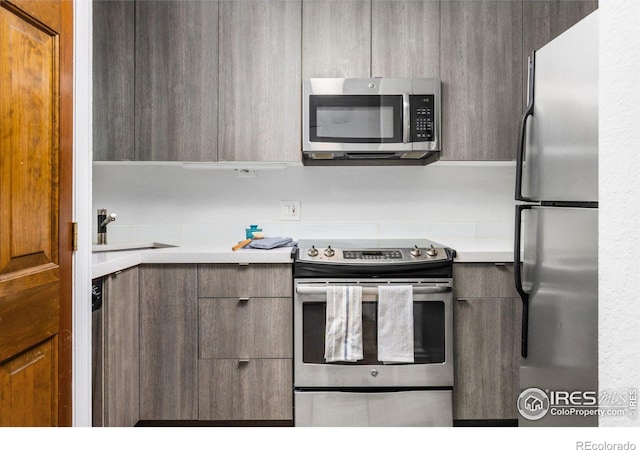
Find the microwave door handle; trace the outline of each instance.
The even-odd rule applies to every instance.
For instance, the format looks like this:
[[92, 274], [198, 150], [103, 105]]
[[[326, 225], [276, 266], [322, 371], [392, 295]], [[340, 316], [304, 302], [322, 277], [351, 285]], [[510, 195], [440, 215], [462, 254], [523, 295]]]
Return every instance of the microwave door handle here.
[[410, 94], [402, 94], [403, 104], [403, 143], [409, 143], [410, 141]]

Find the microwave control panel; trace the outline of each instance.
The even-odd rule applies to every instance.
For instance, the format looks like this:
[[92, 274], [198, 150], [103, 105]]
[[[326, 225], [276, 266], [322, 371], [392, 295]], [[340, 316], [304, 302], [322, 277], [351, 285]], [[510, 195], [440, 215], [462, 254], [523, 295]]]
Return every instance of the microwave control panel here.
[[434, 141], [435, 117], [435, 110], [434, 100], [435, 96], [432, 94], [427, 95], [410, 95], [411, 127], [411, 142]]

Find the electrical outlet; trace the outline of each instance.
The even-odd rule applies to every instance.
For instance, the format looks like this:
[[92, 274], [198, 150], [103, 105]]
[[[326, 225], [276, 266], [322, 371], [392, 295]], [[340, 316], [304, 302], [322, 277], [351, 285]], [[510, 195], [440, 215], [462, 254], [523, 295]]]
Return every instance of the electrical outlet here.
[[300, 221], [300, 201], [295, 201], [287, 200], [285, 201], [280, 201], [280, 220], [287, 221]]

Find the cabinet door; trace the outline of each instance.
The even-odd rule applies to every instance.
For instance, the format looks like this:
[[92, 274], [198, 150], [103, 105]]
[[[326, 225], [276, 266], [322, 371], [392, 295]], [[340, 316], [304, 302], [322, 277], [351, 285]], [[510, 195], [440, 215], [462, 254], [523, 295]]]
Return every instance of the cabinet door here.
[[301, 111], [301, 2], [289, 0], [229, 0], [220, 3], [219, 25], [220, 77], [219, 130], [218, 143], [220, 161], [300, 161]]
[[362, 77], [366, 78], [371, 76], [371, 0], [304, 0], [302, 15], [303, 20], [302, 65], [304, 78], [319, 77]]
[[288, 359], [257, 359], [242, 361], [235, 359], [212, 359], [199, 361], [199, 387], [200, 391], [199, 412], [199, 420], [292, 420], [293, 414], [292, 361]]
[[519, 298], [510, 297], [502, 298], [462, 298], [458, 297], [454, 306], [454, 352], [455, 358], [454, 381], [454, 420], [486, 420], [517, 419], [516, 403], [519, 389], [520, 335], [521, 302]]
[[93, 1], [93, 159], [97, 161], [114, 160], [135, 160], [134, 116], [135, 64], [134, 60], [135, 24], [135, 2], [128, 0], [120, 1]]
[[148, 161], [217, 161], [218, 89], [218, 2], [210, 0], [136, 1], [135, 74], [135, 121], [136, 159]]
[[443, 145], [442, 160], [515, 160], [518, 126], [522, 111], [522, 1], [442, 1], [441, 6], [441, 63], [443, 123]]
[[290, 296], [280, 298], [256, 298], [239, 300], [234, 298], [199, 299], [199, 358], [203, 359], [212, 358], [292, 358], [292, 302]]
[[196, 420], [198, 415], [197, 384], [197, 328], [196, 265], [185, 265], [164, 264], [141, 266], [140, 271], [140, 414], [142, 420]]
[[454, 420], [496, 420], [517, 418], [516, 403], [519, 386], [520, 347], [521, 333], [521, 301], [515, 289], [513, 264], [464, 263], [454, 264], [453, 271], [455, 304], [454, 309]]
[[379, 0], [372, 3], [372, 42], [371, 49], [372, 77], [440, 77], [440, 1], [436, 0], [416, 1]]
[[108, 277], [106, 290], [106, 297], [103, 303], [104, 337], [104, 393], [103, 404], [105, 409], [104, 414], [104, 425], [117, 427], [134, 426], [139, 420], [139, 386], [139, 298], [138, 294], [139, 272], [138, 266]]

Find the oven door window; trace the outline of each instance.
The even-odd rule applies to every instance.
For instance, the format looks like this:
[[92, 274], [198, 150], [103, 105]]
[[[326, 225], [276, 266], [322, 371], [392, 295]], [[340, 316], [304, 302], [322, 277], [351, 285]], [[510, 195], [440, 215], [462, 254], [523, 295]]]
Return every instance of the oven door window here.
[[[413, 303], [414, 329], [414, 364], [426, 364], [443, 363], [445, 359], [445, 306], [443, 301], [418, 301]], [[326, 303], [322, 302], [303, 303], [303, 363], [327, 364], [324, 358], [325, 334]], [[377, 365], [382, 363], [377, 359], [377, 302], [363, 302], [362, 308], [363, 360], [356, 362], [338, 362], [330, 364], [367, 365]]]
[[402, 143], [402, 127], [403, 99], [401, 95], [311, 95], [309, 99], [309, 134], [311, 142], [358, 143]]

